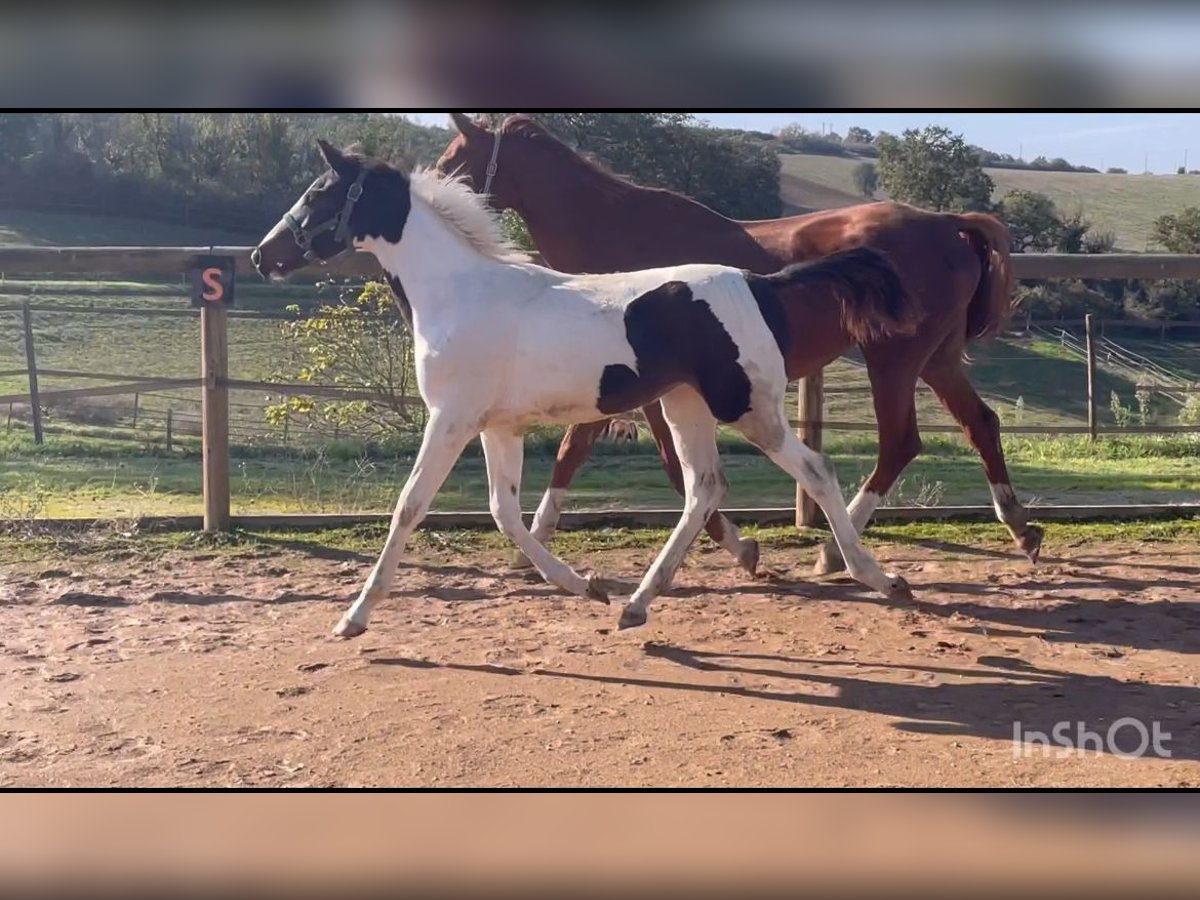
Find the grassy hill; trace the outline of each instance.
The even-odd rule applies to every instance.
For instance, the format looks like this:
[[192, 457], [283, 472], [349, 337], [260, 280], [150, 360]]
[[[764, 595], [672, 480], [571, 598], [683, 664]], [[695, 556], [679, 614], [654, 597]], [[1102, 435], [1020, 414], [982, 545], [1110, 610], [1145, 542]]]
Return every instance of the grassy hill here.
[[86, 245], [117, 246], [169, 246], [248, 245], [256, 243], [261, 236], [217, 229], [190, 227], [143, 219], [0, 208], [0, 246], [26, 245], [43, 246]]
[[[1189, 206], [1200, 206], [1200, 176], [1158, 175], [1117, 175], [1002, 169], [986, 169], [996, 185], [995, 200], [1014, 189], [1031, 190], [1046, 194], [1065, 212], [1080, 210], [1101, 230], [1112, 230], [1118, 248], [1138, 252], [1155, 250], [1149, 239], [1152, 223], [1157, 216]], [[829, 208], [860, 202], [852, 177], [853, 170], [862, 160], [827, 156], [782, 154], [781, 194], [787, 206], [793, 210]]]

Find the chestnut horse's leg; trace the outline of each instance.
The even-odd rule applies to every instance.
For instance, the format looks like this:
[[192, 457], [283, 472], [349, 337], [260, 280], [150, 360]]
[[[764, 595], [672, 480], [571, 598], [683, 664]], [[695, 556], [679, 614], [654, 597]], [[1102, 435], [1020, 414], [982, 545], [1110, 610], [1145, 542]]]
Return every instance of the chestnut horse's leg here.
[[1037, 561], [1043, 537], [1042, 528], [1029, 523], [1027, 510], [1018, 501], [1011, 485], [1003, 454], [998, 416], [979, 396], [962, 370], [958, 350], [950, 355], [943, 347], [924, 370], [922, 377], [938, 396], [945, 407], [960, 425], [966, 437], [979, 454], [987, 477], [998, 519], [1008, 527], [1016, 544], [1033, 563]]
[[[754, 539], [742, 539], [736, 526], [717, 510], [707, 521], [705, 527], [712, 539], [727, 550], [751, 576], [755, 576], [759, 559], [759, 545]], [[662, 463], [671, 483], [679, 494], [685, 495], [684, 482], [680, 463], [670, 429], [665, 420], [659, 403], [653, 403], [642, 409], [656, 444]]]
[[[895, 359], [885, 356], [886, 350], [869, 349], [865, 354], [872, 391], [879, 441], [876, 466], [847, 508], [857, 534], [862, 534], [874, 513], [903, 470], [922, 450], [916, 416], [914, 397], [919, 364], [910, 358]], [[831, 539], [823, 545], [814, 568], [815, 574], [821, 575], [844, 571], [845, 563], [835, 540]]]
[[[536, 511], [531, 529], [533, 538], [545, 546], [557, 528], [566, 492], [575, 474], [587, 459], [596, 441], [607, 425], [609, 420], [604, 419], [594, 422], [569, 426], [563, 436], [552, 472], [550, 483]], [[532, 564], [524, 552], [518, 550], [511, 561], [514, 568], [530, 568]]]

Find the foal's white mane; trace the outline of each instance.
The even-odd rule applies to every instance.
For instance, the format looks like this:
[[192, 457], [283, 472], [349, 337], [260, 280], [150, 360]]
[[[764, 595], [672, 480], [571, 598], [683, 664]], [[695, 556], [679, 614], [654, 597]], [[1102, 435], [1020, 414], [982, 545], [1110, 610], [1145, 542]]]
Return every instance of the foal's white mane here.
[[445, 176], [431, 168], [417, 168], [409, 178], [411, 192], [427, 204], [477, 251], [493, 260], [511, 263], [529, 263], [532, 259], [503, 236], [499, 214], [486, 204], [483, 197], [472, 190], [463, 176]]

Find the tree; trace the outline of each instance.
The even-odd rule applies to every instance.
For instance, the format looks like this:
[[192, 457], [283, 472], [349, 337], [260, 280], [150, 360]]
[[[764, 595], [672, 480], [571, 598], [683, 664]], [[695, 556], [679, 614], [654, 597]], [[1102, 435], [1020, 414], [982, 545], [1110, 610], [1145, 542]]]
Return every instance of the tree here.
[[864, 162], [855, 167], [852, 174], [854, 182], [859, 191], [866, 197], [873, 197], [878, 186], [878, 173], [876, 165], [872, 163]]
[[848, 129], [845, 137], [846, 142], [868, 144], [873, 142], [874, 137], [870, 131], [864, 128], [857, 126], [853, 126]]
[[780, 165], [778, 154], [765, 142], [743, 133], [698, 126], [690, 115], [681, 113], [610, 113], [576, 112], [537, 114], [538, 121], [576, 149], [596, 157], [613, 170], [641, 184], [675, 190], [704, 203], [722, 214], [738, 218], [773, 218], [783, 211], [778, 189]]
[[1152, 238], [1170, 253], [1200, 253], [1200, 207], [1187, 207], [1174, 214], [1165, 214], [1155, 219], [1152, 228]]
[[1009, 229], [1012, 237], [1014, 252], [1049, 252], [1057, 247], [1062, 235], [1062, 225], [1053, 201], [1044, 194], [1026, 190], [1015, 190], [1007, 193], [999, 202], [997, 212]]
[[1125, 168], [1117, 167], [1110, 167], [1105, 170], [1105, 174], [1129, 174]]
[[901, 138], [881, 135], [876, 141], [879, 148], [879, 181], [895, 200], [941, 211], [987, 210], [991, 207], [990, 199], [994, 186], [992, 180], [983, 170], [978, 157], [964, 141], [962, 137], [941, 126], [930, 126], [923, 130], [907, 129]]

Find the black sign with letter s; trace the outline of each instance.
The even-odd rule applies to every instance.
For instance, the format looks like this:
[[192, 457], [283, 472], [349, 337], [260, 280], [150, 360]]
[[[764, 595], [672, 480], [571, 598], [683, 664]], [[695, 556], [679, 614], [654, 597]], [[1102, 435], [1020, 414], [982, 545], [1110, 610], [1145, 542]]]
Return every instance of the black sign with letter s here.
[[190, 269], [191, 293], [192, 305], [196, 307], [232, 306], [234, 302], [235, 289], [235, 258], [226, 256], [203, 256], [194, 258]]

